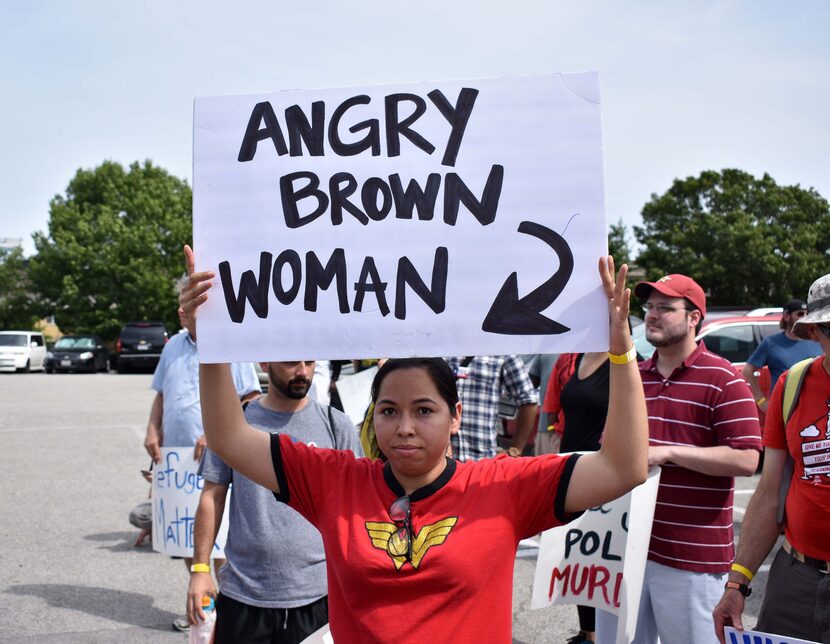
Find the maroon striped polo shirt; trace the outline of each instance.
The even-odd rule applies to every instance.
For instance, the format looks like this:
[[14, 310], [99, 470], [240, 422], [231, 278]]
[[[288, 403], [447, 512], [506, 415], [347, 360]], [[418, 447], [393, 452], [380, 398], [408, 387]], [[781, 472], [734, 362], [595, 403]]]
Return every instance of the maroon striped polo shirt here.
[[[653, 358], [639, 364], [648, 410], [650, 446], [679, 445], [707, 447], [724, 445], [742, 449], [761, 449], [761, 435], [755, 403], [747, 383], [726, 360], [706, 350], [702, 341], [667, 380], [656, 370]], [[648, 558], [663, 565], [696, 572], [722, 573], [728, 571], [734, 558], [733, 515], [734, 477], [705, 475], [667, 462], [662, 469]]]

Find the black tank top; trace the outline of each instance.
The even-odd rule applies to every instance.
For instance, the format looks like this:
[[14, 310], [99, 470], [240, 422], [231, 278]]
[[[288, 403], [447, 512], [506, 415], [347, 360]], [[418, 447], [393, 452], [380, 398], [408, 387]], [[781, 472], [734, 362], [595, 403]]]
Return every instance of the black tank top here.
[[565, 421], [565, 428], [560, 450], [561, 452], [582, 451], [597, 451], [600, 447], [600, 439], [605, 425], [609, 401], [609, 387], [610, 363], [607, 359], [589, 376], [583, 380], [578, 379], [578, 371], [584, 354], [580, 354], [577, 359], [574, 373], [564, 386], [560, 395], [560, 401]]

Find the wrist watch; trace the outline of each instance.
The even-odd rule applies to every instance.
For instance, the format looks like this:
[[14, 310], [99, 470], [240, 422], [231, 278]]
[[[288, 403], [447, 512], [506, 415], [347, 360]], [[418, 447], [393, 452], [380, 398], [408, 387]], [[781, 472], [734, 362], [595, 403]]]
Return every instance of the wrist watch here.
[[520, 449], [514, 446], [512, 446], [507, 449], [507, 454], [511, 457], [517, 457], [521, 456], [521, 451]]
[[750, 587], [746, 584], [741, 583], [733, 581], [726, 581], [724, 588], [727, 589], [732, 589], [736, 590], [742, 594], [745, 598], [750, 596], [752, 591]]

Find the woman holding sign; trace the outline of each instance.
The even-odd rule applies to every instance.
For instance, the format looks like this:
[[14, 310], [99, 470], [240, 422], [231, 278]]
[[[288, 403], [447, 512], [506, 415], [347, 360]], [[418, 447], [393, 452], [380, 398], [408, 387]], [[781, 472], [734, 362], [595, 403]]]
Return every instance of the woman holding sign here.
[[[450, 641], [510, 642], [513, 567], [518, 540], [572, 520], [581, 512], [621, 496], [645, 480], [647, 472], [647, 419], [642, 387], [628, 329], [629, 290], [625, 288], [626, 266], [621, 268], [615, 280], [612, 258], [599, 260], [600, 276], [609, 301], [611, 369], [609, 415], [601, 451], [581, 456], [499, 457], [461, 464], [445, 457], [451, 434], [458, 431], [462, 412], [452, 373], [444, 361], [436, 358], [391, 359], [378, 371], [372, 389], [377, 440], [389, 462], [354, 459], [352, 454], [306, 446], [286, 435], [266, 434], [247, 425], [233, 390], [227, 365], [201, 364], [200, 371], [202, 410], [206, 437], [211, 448], [232, 468], [273, 491], [277, 499], [298, 511], [321, 531], [327, 555], [330, 627], [335, 642]], [[192, 314], [207, 298], [213, 272], [193, 273], [193, 252], [186, 247], [190, 277], [179, 301]]]

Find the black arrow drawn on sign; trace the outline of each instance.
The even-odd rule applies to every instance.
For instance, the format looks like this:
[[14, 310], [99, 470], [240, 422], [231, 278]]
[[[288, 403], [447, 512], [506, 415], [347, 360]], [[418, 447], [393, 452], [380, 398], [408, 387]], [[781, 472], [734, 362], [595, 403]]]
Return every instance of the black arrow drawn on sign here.
[[482, 324], [482, 330], [486, 332], [510, 335], [552, 335], [567, 332], [570, 328], [544, 316], [540, 313], [551, 305], [562, 292], [573, 271], [574, 263], [572, 251], [564, 238], [554, 231], [534, 222], [522, 221], [518, 228], [518, 232], [534, 236], [545, 242], [553, 248], [559, 259], [559, 267], [553, 276], [526, 296], [519, 298], [517, 272], [513, 272], [503, 284]]

